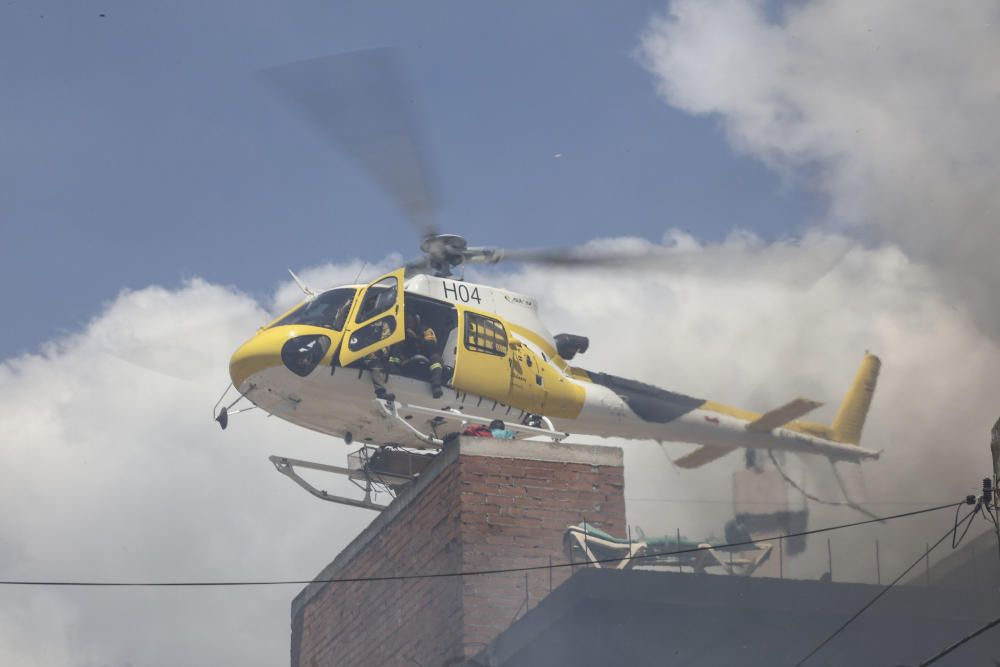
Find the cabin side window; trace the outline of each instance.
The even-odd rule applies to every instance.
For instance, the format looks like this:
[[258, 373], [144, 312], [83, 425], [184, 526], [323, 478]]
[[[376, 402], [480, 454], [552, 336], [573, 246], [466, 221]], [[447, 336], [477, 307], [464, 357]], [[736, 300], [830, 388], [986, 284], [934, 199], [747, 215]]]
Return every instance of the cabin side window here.
[[464, 343], [467, 350], [478, 352], [503, 356], [507, 355], [508, 342], [507, 335], [501, 322], [495, 319], [472, 313], [465, 313], [465, 320]]

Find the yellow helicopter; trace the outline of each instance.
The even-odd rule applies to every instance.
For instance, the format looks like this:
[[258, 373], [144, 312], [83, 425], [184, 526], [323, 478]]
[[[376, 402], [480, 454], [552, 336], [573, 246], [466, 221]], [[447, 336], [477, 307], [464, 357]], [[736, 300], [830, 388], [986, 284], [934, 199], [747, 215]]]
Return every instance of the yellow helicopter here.
[[[493, 264], [501, 260], [568, 266], [633, 264], [668, 259], [660, 254], [607, 254], [470, 247], [462, 236], [440, 233], [427, 221], [433, 208], [411, 120], [404, 113], [405, 104], [387, 99], [407, 99], [391, 52], [376, 49], [272, 69], [267, 78], [309, 113], [386, 191], [423, 231], [422, 256], [372, 281], [315, 292], [292, 274], [307, 298], [265, 326], [233, 353], [230, 363], [231, 382], [240, 396], [215, 414], [223, 429], [240, 399], [292, 423], [351, 442], [416, 449], [440, 449], [448, 437], [474, 425], [486, 425], [498, 420], [520, 437], [538, 437], [561, 441], [571, 434], [700, 444], [698, 449], [674, 462], [685, 469], [704, 465], [738, 448], [791, 451], [851, 462], [879, 458], [879, 452], [859, 446], [862, 430], [874, 392], [881, 362], [868, 353], [830, 426], [799, 419], [822, 404], [801, 397], [761, 414], [571, 364], [590, 346], [586, 336], [565, 333], [552, 336], [540, 318], [535, 297], [454, 277], [453, 269], [470, 264]], [[361, 102], [372, 88], [378, 89], [376, 111]]]
[[[234, 388], [257, 407], [300, 426], [345, 439], [422, 449], [441, 447], [445, 435], [470, 422], [487, 424], [498, 418], [523, 433], [562, 439], [569, 434], [693, 443], [703, 447], [675, 462], [682, 467], [697, 467], [738, 448], [783, 450], [822, 455], [831, 459], [854, 461], [879, 457], [879, 453], [859, 446], [862, 428], [874, 392], [880, 364], [878, 358], [867, 353], [832, 425], [797, 420], [822, 404], [802, 397], [762, 414], [684, 395], [607, 373], [587, 370], [568, 363], [588, 349], [588, 338], [571, 334], [552, 335], [541, 321], [535, 298], [500, 288], [457, 280], [450, 276], [418, 273], [407, 278], [405, 266], [364, 285], [348, 285], [317, 293], [267, 325], [234, 353], [229, 366]], [[440, 266], [442, 262], [497, 261], [499, 250], [466, 248], [464, 238], [440, 234], [425, 241], [424, 248], [436, 248], [425, 263]], [[387, 362], [410, 339], [429, 332], [437, 343], [430, 354], [411, 354], [388, 366], [387, 394], [375, 397], [371, 375]], [[431, 375], [435, 357], [441, 358], [443, 391], [435, 398]]]

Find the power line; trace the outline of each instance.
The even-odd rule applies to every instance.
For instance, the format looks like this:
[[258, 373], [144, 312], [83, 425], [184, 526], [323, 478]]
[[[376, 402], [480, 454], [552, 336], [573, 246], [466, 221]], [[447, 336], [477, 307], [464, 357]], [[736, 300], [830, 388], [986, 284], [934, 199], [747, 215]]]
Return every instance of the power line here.
[[[894, 586], [915, 567], [929, 555], [932, 551], [949, 537], [956, 533], [959, 525], [980, 510], [978, 505], [958, 522], [929, 548], [916, 560], [846, 621], [794, 665], [800, 667], [843, 631]], [[959, 506], [967, 502], [963, 501]]]
[[[733, 499], [709, 498], [677, 498], [655, 497], [640, 497], [626, 496], [626, 502], [635, 502], [673, 504], [733, 505]], [[908, 501], [889, 501], [865, 500], [865, 506], [919, 506], [926, 505], [929, 501], [912, 500]], [[755, 501], [741, 500], [742, 505], [755, 505], [765, 507], [773, 507], [783, 503], [776, 501]]]
[[[806, 498], [822, 505], [841, 507], [847, 507], [861, 513], [870, 518], [875, 518], [874, 514], [854, 503], [848, 499], [844, 501], [832, 501], [824, 500], [808, 492], [786, 474], [784, 470], [775, 457], [773, 450], [767, 449], [768, 455], [776, 470], [785, 482], [793, 488], [798, 491]], [[844, 494], [847, 499], [847, 493], [836, 469], [834, 472]]]
[[919, 663], [918, 667], [926, 667], [936, 662], [972, 639], [992, 628], [1000, 624], [1000, 616], [940, 652], [924, 662]]
[[438, 573], [341, 578], [280, 580], [206, 581], [151, 581], [143, 582], [109, 581], [0, 580], [0, 586], [98, 587], [235, 587], [351, 583], [396, 581], [488, 575], [536, 571], [605, 563], [618, 563], [629, 560], [637, 560], [752, 545], [764, 542], [794, 538], [914, 516], [952, 508], [955, 503], [948, 504], [882, 517], [765, 538], [671, 551], [666, 551], [583, 561], [518, 567]]

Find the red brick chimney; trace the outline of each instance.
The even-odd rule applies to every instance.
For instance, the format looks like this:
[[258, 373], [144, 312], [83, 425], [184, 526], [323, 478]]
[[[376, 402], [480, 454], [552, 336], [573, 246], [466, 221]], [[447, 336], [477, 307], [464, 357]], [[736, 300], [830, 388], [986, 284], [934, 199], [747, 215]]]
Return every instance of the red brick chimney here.
[[[463, 438], [444, 449], [412, 484], [318, 575], [316, 579], [345, 579], [467, 572], [566, 563], [561, 540], [566, 526], [585, 520], [615, 535], [626, 533], [622, 451], [615, 448], [540, 442]], [[458, 663], [477, 652], [572, 573], [569, 567], [522, 572], [397, 580], [310, 584], [292, 602], [292, 667], [323, 667], [332, 665], [416, 664], [424, 667]]]

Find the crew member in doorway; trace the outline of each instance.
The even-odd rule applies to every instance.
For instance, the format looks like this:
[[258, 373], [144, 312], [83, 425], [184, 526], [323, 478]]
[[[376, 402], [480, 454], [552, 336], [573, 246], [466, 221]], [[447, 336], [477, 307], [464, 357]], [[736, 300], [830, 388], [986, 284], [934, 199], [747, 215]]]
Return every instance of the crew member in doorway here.
[[[363, 361], [365, 367], [369, 370], [376, 398], [383, 400], [390, 404], [394, 403], [395, 395], [387, 390], [387, 384], [389, 372], [389, 352], [385, 349], [380, 349], [366, 356]], [[392, 333], [392, 328], [387, 321], [389, 317], [364, 327], [374, 327], [379, 340], [386, 338]]]
[[365, 367], [369, 370], [376, 398], [383, 400], [391, 404], [395, 399], [395, 395], [387, 390], [386, 385], [388, 378], [388, 369], [387, 356], [385, 350], [379, 350], [367, 356], [364, 360]]
[[422, 325], [418, 314], [410, 312], [405, 316], [406, 332], [405, 339], [390, 349], [389, 359], [390, 367], [400, 367], [409, 359], [417, 355], [422, 355], [428, 359], [429, 380], [434, 398], [439, 398], [444, 394], [441, 387], [443, 368], [442, 357], [438, 349], [438, 342], [436, 334], [432, 327]]

